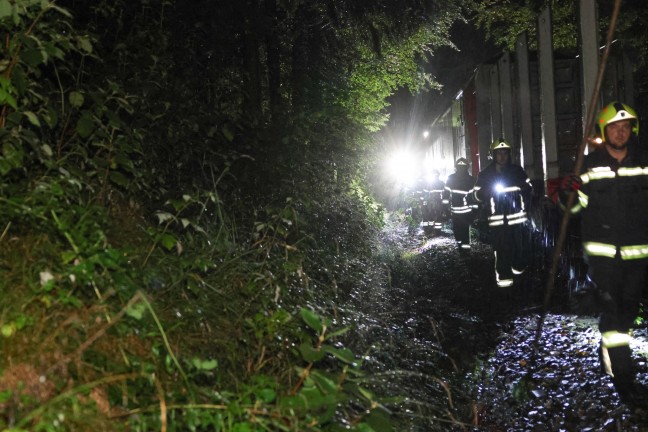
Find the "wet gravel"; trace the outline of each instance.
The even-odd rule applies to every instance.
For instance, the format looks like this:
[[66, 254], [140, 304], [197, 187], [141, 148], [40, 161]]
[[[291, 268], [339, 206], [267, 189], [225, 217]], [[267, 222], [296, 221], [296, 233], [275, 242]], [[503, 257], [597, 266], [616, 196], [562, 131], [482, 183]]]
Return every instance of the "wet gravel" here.
[[[477, 417], [472, 420], [480, 427], [474, 430], [498, 431], [648, 431], [648, 406], [629, 406], [621, 403], [609, 377], [601, 373], [597, 355], [599, 339], [595, 318], [563, 314], [548, 314], [545, 319], [540, 348], [534, 365], [531, 357], [533, 350], [531, 345], [538, 325], [538, 316], [533, 314], [515, 318], [510, 321], [496, 348], [476, 371], [468, 377], [476, 386], [475, 401]], [[645, 390], [648, 379], [645, 343], [648, 339], [647, 329], [637, 329], [635, 337], [645, 345], [637, 343], [633, 346], [638, 375], [638, 382]]]
[[[401, 355], [397, 360], [391, 357], [387, 368], [400, 368], [441, 377], [411, 388], [412, 397], [420, 399], [448, 398], [445, 417], [416, 423], [407, 430], [508, 431], [648, 431], [648, 404], [641, 403], [630, 405], [621, 402], [609, 377], [601, 374], [597, 354], [599, 339], [595, 316], [575, 314], [568, 302], [568, 295], [558, 287], [544, 320], [537, 355], [534, 355], [533, 345], [543, 304], [547, 261], [541, 250], [523, 277], [509, 290], [498, 289], [494, 283], [492, 250], [473, 236], [472, 250], [466, 254], [456, 248], [449, 225], [436, 233], [426, 233], [419, 229], [409, 229], [402, 222], [388, 225], [384, 241], [390, 247], [397, 246], [407, 258], [407, 268], [393, 271], [389, 303], [389, 313], [381, 318], [384, 333], [377, 337], [399, 339]], [[648, 331], [645, 326], [636, 329], [633, 349], [639, 384], [648, 390]], [[391, 326], [393, 332], [386, 330], [384, 325]], [[445, 383], [439, 387], [434, 380]]]

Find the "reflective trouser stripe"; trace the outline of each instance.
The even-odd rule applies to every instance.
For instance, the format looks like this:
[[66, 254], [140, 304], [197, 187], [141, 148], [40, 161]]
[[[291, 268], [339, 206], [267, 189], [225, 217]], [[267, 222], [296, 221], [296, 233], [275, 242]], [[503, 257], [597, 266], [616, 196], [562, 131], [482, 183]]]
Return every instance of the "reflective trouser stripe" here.
[[463, 214], [468, 213], [472, 211], [472, 208], [469, 206], [459, 206], [457, 207], [451, 207], [451, 213], [456, 214]]
[[512, 286], [514, 282], [513, 279], [508, 278], [504, 279], [500, 278], [500, 274], [497, 270], [497, 261], [498, 259], [497, 252], [495, 252], [495, 274], [496, 282], [497, 286], [502, 288]]
[[512, 286], [514, 282], [513, 279], [498, 279], [497, 282], [497, 286], [500, 287], [507, 287]]
[[576, 213], [577, 212], [582, 208], [586, 208], [588, 205], [589, 199], [588, 195], [583, 192], [579, 190], [578, 193], [578, 200], [577, 204], [573, 207], [572, 208], [572, 213]]
[[601, 333], [602, 341], [602, 346], [605, 348], [614, 348], [624, 346], [628, 346], [632, 339], [631, 335], [627, 333], [623, 333], [616, 331], [610, 331]]
[[606, 374], [614, 378], [612, 363], [608, 350], [616, 348], [629, 346], [632, 339], [632, 336], [628, 333], [622, 333], [614, 330], [601, 333], [601, 360]]
[[508, 223], [509, 225], [513, 225], [522, 223], [526, 222], [528, 218], [526, 217], [526, 213], [524, 216], [519, 216], [514, 218], [510, 218], [508, 219]]
[[612, 370], [612, 366], [608, 350], [605, 346], [601, 346], [601, 361], [605, 374], [611, 377], [615, 377]]
[[528, 220], [527, 213], [523, 211], [514, 214], [506, 215], [491, 215], [488, 219], [489, 226], [501, 226], [505, 224], [512, 225], [523, 223]]

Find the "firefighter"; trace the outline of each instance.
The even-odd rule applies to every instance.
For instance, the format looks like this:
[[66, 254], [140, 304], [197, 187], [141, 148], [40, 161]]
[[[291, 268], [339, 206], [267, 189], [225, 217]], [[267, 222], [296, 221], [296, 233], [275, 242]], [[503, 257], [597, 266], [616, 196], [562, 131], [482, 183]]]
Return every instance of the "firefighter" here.
[[434, 229], [436, 232], [440, 231], [446, 218], [445, 216], [443, 202], [443, 197], [442, 197], [445, 186], [444, 182], [440, 178], [440, 172], [437, 170], [433, 170], [433, 178], [430, 187], [430, 203], [432, 207], [432, 219], [434, 222]]
[[474, 187], [473, 197], [484, 208], [487, 219], [490, 241], [494, 251], [495, 259], [495, 274], [497, 286], [502, 288], [512, 286], [514, 282], [514, 276], [522, 274], [528, 265], [530, 240], [527, 224], [527, 211], [532, 190], [532, 184], [523, 168], [518, 165], [512, 163], [511, 145], [503, 139], [498, 139], [491, 144], [490, 151], [492, 162], [478, 174]]
[[638, 144], [638, 119], [633, 109], [621, 102], [613, 102], [602, 109], [597, 118], [597, 129], [603, 142], [584, 158], [582, 174], [563, 177], [560, 198], [564, 205], [569, 192], [577, 192], [577, 199], [570, 211], [580, 214], [580, 234], [589, 276], [596, 286], [601, 312], [599, 319], [599, 329], [601, 336], [599, 351], [602, 371], [611, 376], [616, 389], [623, 401], [632, 401], [638, 394], [634, 381], [635, 374], [631, 356], [630, 340], [633, 323], [639, 312], [642, 290], [646, 282], [646, 267], [648, 263], [648, 224], [645, 219], [648, 212], [648, 151]]
[[416, 187], [413, 193], [417, 204], [413, 207], [416, 209], [415, 218], [420, 218], [420, 226], [424, 228], [424, 229], [430, 225], [430, 217], [429, 194], [427, 182], [424, 176], [417, 180]]
[[443, 203], [449, 208], [454, 236], [460, 250], [470, 250], [470, 225], [473, 219], [473, 208], [469, 200], [474, 184], [474, 178], [468, 173], [468, 161], [462, 157], [455, 161], [455, 173], [451, 174], [446, 181], [443, 196]]
[[424, 191], [425, 195], [423, 212], [424, 216], [422, 226], [432, 228], [434, 232], [439, 232], [443, 225], [445, 219], [444, 214], [443, 198], [442, 195], [444, 190], [445, 184], [440, 178], [440, 172], [437, 170], [433, 170], [430, 175], [426, 177], [426, 183]]

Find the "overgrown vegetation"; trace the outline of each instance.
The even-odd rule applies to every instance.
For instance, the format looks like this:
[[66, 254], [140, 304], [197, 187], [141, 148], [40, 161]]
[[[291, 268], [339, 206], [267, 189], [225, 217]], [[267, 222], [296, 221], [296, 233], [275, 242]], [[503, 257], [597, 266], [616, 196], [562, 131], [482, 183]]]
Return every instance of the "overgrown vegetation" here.
[[420, 60], [446, 41], [447, 29], [460, 14], [459, 5], [431, 6], [431, 2], [361, 1], [296, 2], [260, 1], [227, 2], [155, 0], [0, 0], [1, 59], [0, 64], [0, 345], [0, 430], [221, 430], [225, 431], [392, 430], [388, 407], [400, 402], [363, 369], [362, 343], [356, 342], [353, 353], [346, 335], [353, 311], [339, 306], [365, 296], [374, 257], [376, 234], [382, 220], [381, 209], [365, 191], [363, 158], [370, 147], [371, 133], [385, 123], [385, 98], [400, 85], [415, 91], [433, 83], [420, 69]]

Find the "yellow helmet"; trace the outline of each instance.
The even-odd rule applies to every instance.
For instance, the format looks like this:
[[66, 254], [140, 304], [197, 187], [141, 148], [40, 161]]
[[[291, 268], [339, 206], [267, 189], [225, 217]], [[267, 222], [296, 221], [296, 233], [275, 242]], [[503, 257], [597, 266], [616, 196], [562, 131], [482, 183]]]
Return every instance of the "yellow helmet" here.
[[636, 112], [629, 106], [620, 102], [612, 102], [603, 108], [598, 115], [596, 125], [597, 129], [597, 133], [601, 138], [604, 143], [605, 141], [605, 128], [611, 123], [626, 120], [631, 120], [632, 126], [632, 131], [637, 137], [639, 132], [639, 126]]
[[492, 156], [496, 150], [502, 149], [506, 149], [510, 151], [512, 148], [510, 144], [505, 140], [503, 138], [499, 138], [492, 143], [490, 147], [490, 152]]

